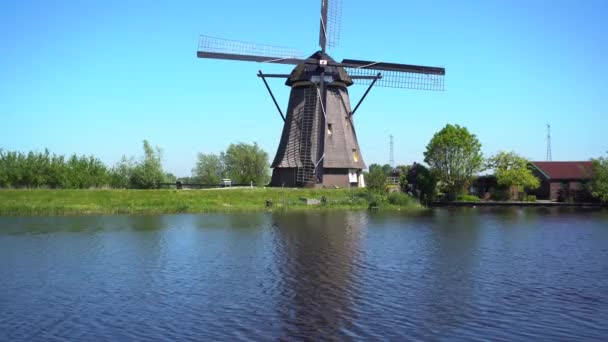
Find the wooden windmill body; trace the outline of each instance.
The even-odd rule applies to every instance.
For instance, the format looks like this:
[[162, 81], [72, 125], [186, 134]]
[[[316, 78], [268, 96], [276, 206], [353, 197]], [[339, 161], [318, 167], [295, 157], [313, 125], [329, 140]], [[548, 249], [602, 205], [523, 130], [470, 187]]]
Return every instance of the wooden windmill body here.
[[[199, 44], [198, 57], [297, 65], [290, 74], [265, 74], [259, 71], [258, 75], [262, 79], [285, 123], [275, 157], [271, 165], [273, 171], [270, 186], [365, 187], [362, 171], [366, 168], [361, 154], [354, 125], [354, 113], [375, 83], [380, 86], [433, 90], [443, 90], [443, 78], [446, 71], [442, 68], [345, 59], [338, 63], [326, 53], [326, 45], [335, 43], [339, 17], [340, 0], [334, 0], [331, 4], [326, 0], [322, 0], [320, 37], [319, 44], [322, 49], [304, 60], [296, 50], [202, 36]], [[292, 87], [286, 113], [284, 116], [267, 82], [266, 78], [287, 78], [285, 85]], [[353, 84], [368, 84], [368, 89], [355, 107], [351, 109], [348, 87]]]

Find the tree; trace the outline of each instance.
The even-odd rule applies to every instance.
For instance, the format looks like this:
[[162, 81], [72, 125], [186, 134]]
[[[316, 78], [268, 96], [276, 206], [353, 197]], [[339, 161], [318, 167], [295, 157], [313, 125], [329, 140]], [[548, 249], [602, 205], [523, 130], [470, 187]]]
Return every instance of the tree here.
[[161, 151], [158, 147], [152, 148], [148, 141], [144, 140], [143, 142], [144, 154], [143, 158], [133, 170], [130, 179], [130, 185], [135, 188], [148, 189], [159, 188], [164, 178], [164, 174], [161, 162]]
[[526, 159], [513, 152], [500, 152], [488, 159], [485, 166], [489, 169], [494, 169], [498, 185], [506, 186], [510, 189], [516, 188], [519, 193], [526, 188], [533, 189], [539, 188], [540, 184], [539, 178], [535, 177], [528, 165], [529, 165], [529, 161]]
[[410, 165], [398, 165], [394, 168], [399, 172], [400, 175], [407, 175], [411, 167]]
[[219, 184], [224, 172], [224, 164], [222, 160], [221, 156], [214, 154], [207, 154], [199, 153], [197, 162], [195, 167], [192, 172], [197, 181], [204, 184], [212, 184], [216, 185]]
[[448, 199], [452, 200], [463, 191], [464, 187], [469, 183], [474, 175], [482, 170], [483, 162], [483, 157], [481, 151], [481, 144], [474, 134], [469, 133], [467, 128], [449, 124], [440, 131], [435, 134], [427, 146], [424, 153], [425, 161], [430, 167], [431, 171], [435, 172], [444, 185]]
[[366, 178], [366, 185], [369, 190], [378, 191], [384, 191], [387, 184], [387, 176], [383, 171], [381, 167], [378, 167], [371, 169]]
[[92, 156], [88, 157], [83, 155], [79, 157], [75, 153], [67, 160], [65, 174], [61, 188], [84, 189], [95, 187], [99, 187], [107, 185], [108, 181], [108, 171], [105, 165], [98, 159]]
[[177, 181], [177, 177], [173, 174], [168, 172], [164, 174], [164, 177], [163, 182], [166, 183], [175, 183]]
[[376, 169], [380, 169], [385, 175], [386, 176], [391, 176], [392, 174], [393, 169], [391, 165], [387, 164], [382, 165], [374, 163], [372, 164], [370, 164], [368, 168], [369, 172], [370, 173], [374, 171]]
[[604, 203], [608, 203], [608, 157], [601, 157], [592, 161], [593, 177], [589, 185], [592, 195]]
[[221, 153], [221, 157], [225, 166], [225, 173], [231, 178], [234, 183], [241, 184], [249, 184], [251, 181], [257, 185], [263, 185], [268, 183], [269, 179], [269, 169], [268, 154], [264, 151], [255, 143], [251, 144], [241, 143], [237, 143], [229, 146], [225, 153]]
[[391, 165], [389, 164], [384, 164], [382, 167], [382, 169], [385, 175], [387, 176], [391, 176], [392, 174], [393, 169]]
[[198, 183], [199, 181], [197, 177], [179, 177], [175, 180], [178, 182], [180, 182], [184, 184], [191, 184]]
[[123, 156], [120, 162], [116, 163], [113, 167], [110, 172], [109, 183], [112, 188], [131, 188], [131, 178], [136, 165], [133, 158], [128, 158], [125, 156]]
[[51, 155], [47, 148], [43, 153], [30, 151], [26, 154], [20, 152], [0, 151], [0, 187], [14, 187], [19, 188], [23, 187], [75, 188], [85, 188], [106, 186], [108, 182], [108, 169], [98, 158], [92, 157], [72, 155], [67, 161], [63, 156]]
[[415, 162], [409, 169], [406, 178], [412, 191], [415, 196], [419, 197], [420, 202], [426, 205], [436, 199], [437, 191], [437, 181], [438, 183], [437, 175], [423, 165]]
[[374, 163], [372, 164], [370, 164], [368, 168], [369, 173], [373, 172], [374, 170], [378, 169], [382, 170], [382, 165]]
[[401, 191], [406, 192], [408, 191], [408, 186], [409, 184], [407, 178], [410, 168], [410, 166], [406, 165], [399, 165], [395, 167], [395, 169], [399, 176], [399, 184]]

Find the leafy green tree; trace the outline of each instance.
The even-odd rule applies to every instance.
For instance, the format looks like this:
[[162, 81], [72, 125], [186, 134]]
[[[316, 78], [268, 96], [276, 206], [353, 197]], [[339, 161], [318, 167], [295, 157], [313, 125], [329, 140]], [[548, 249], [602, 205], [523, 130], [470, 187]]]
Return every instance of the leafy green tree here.
[[128, 158], [124, 155], [121, 160], [113, 166], [110, 172], [109, 183], [112, 188], [131, 188], [131, 184], [130, 181], [134, 170], [136, 165], [133, 158]]
[[365, 180], [368, 189], [374, 191], [384, 191], [387, 184], [387, 177], [380, 166], [372, 169], [368, 174]]
[[421, 169], [420, 169], [417, 177], [417, 181], [420, 191], [420, 197], [421, 203], [424, 203], [426, 205], [436, 200], [438, 194], [437, 189], [438, 178], [436, 174], [430, 170], [421, 165], [420, 164]]
[[409, 183], [408, 184], [407, 178], [407, 174], [405, 173], [400, 173], [399, 176], [399, 188], [400, 188], [402, 192], [407, 192]]
[[409, 183], [407, 179], [407, 176], [409, 172], [410, 168], [410, 166], [406, 165], [399, 165], [394, 168], [396, 169], [399, 175], [399, 184], [401, 191], [406, 192], [407, 192]]
[[196, 165], [192, 172], [197, 181], [204, 184], [212, 184], [217, 185], [223, 177], [225, 167], [221, 156], [214, 154], [209, 154], [199, 153], [198, 156]]
[[592, 195], [596, 198], [605, 203], [608, 203], [608, 157], [601, 157], [592, 161], [593, 173], [593, 177], [589, 185]]
[[65, 174], [67, 175], [62, 179], [63, 183], [60, 187], [65, 188], [82, 189], [105, 186], [108, 182], [108, 170], [102, 162], [93, 156], [88, 157], [83, 155], [79, 157], [75, 153], [67, 160]]
[[428, 205], [428, 203], [433, 202], [437, 197], [437, 188], [438, 178], [436, 174], [423, 165], [415, 162], [409, 169], [407, 176], [407, 180], [414, 195], [418, 197], [421, 203]]
[[130, 185], [135, 188], [146, 189], [150, 189], [159, 188], [164, 178], [164, 173], [162, 168], [161, 159], [162, 154], [160, 149], [158, 147], [154, 148], [150, 145], [148, 141], [144, 139], [143, 143], [144, 153], [144, 157], [134, 168], [130, 178]]
[[391, 176], [392, 174], [393, 169], [391, 165], [387, 164], [384, 164], [382, 167], [382, 169], [385, 175], [387, 176]]
[[225, 173], [231, 178], [234, 183], [241, 184], [248, 184], [252, 182], [257, 185], [263, 185], [267, 184], [270, 178], [269, 171], [269, 167], [268, 154], [264, 151], [255, 143], [251, 144], [241, 143], [231, 144], [226, 151], [221, 156], [225, 166]]
[[163, 182], [166, 183], [175, 183], [177, 179], [177, 177], [173, 174], [168, 172], [164, 174], [164, 177]]
[[410, 165], [398, 165], [394, 168], [400, 173], [398, 174], [402, 174], [407, 175], [411, 167]]
[[449, 200], [455, 199], [458, 194], [462, 193], [466, 185], [470, 182], [472, 177], [483, 169], [483, 157], [481, 151], [481, 144], [474, 134], [469, 133], [467, 128], [449, 124], [440, 131], [435, 134], [427, 146], [424, 153], [425, 161], [436, 174], [445, 187], [446, 194]]
[[533, 173], [529, 167], [529, 161], [514, 152], [500, 152], [495, 155], [486, 161], [486, 168], [494, 170], [498, 184], [510, 188], [508, 189], [516, 188], [518, 192], [524, 191], [525, 188], [532, 189], [537, 189], [540, 185], [540, 181]]
[[369, 173], [373, 172], [374, 170], [378, 169], [382, 170], [382, 165], [374, 163], [372, 164], [370, 164], [368, 168]]
[[46, 148], [43, 153], [30, 151], [26, 154], [18, 152], [8, 152], [0, 151], [0, 187], [28, 188], [32, 187], [69, 188], [81, 188], [98, 187], [107, 185], [108, 170], [102, 162], [94, 157], [79, 156], [73, 155], [68, 161], [62, 156], [52, 155]]
[[68, 171], [66, 162], [65, 157], [53, 154], [50, 160], [50, 164], [48, 170], [47, 182], [49, 187], [54, 188], [65, 188], [67, 184], [68, 180]]
[[179, 177], [175, 180], [185, 184], [192, 184], [199, 183], [199, 181], [197, 177]]

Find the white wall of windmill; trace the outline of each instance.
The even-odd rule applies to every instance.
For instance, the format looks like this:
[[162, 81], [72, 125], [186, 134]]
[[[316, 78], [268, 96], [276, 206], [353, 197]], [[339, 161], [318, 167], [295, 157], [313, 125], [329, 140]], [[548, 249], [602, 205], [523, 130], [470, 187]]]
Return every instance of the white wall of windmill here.
[[358, 181], [358, 170], [356, 169], [349, 169], [348, 177], [349, 179], [349, 183], [357, 183]]

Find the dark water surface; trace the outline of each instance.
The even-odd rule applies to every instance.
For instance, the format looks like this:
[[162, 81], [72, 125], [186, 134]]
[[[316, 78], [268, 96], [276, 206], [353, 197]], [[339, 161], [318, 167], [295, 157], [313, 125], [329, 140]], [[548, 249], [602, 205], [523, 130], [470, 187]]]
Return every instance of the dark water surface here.
[[425, 340], [448, 339], [473, 340], [606, 340], [608, 336], [608, 211], [585, 211], [537, 209], [438, 209], [425, 214], [374, 213], [362, 212], [219, 214], [191, 215], [28, 218], [0, 218], [0, 341], [198, 340], [352, 339]]

